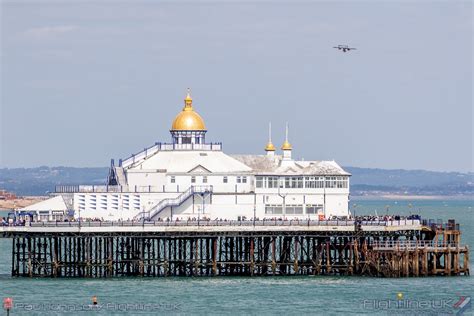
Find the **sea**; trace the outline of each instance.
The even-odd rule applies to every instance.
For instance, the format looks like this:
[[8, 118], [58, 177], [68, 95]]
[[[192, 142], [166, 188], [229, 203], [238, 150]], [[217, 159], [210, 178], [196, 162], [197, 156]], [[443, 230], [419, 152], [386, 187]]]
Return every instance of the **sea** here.
[[[403, 278], [388, 278], [323, 276], [271, 277], [180, 277], [158, 278], [135, 277], [131, 278], [89, 279], [14, 278], [10, 277], [11, 261], [11, 239], [0, 239], [0, 298], [12, 297], [14, 306], [10, 315], [125, 315], [154, 315], [161, 314], [184, 315], [269, 315], [273, 314], [294, 315], [474, 315], [474, 309], [470, 300], [474, 297], [474, 278], [470, 276]], [[462, 242], [472, 248], [474, 244], [474, 200], [360, 200], [351, 202], [357, 214], [420, 214], [423, 218], [444, 220], [454, 219], [461, 224]], [[95, 295], [98, 305], [92, 305], [92, 299]], [[473, 259], [469, 268], [473, 273]]]

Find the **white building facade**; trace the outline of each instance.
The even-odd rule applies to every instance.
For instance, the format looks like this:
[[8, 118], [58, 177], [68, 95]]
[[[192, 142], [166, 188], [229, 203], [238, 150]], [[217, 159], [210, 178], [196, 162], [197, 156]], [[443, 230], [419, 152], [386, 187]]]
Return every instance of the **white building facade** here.
[[221, 143], [207, 143], [205, 137], [207, 132], [204, 121], [194, 109], [191, 97], [188, 92], [183, 110], [175, 117], [170, 131], [172, 143], [158, 143], [124, 160], [120, 160], [117, 166], [112, 162], [107, 182], [104, 186], [75, 186], [59, 188], [58, 193], [72, 195], [72, 205], [76, 218], [110, 220], [180, 220], [204, 218], [217, 219], [285, 218], [290, 219], [323, 219], [335, 216], [349, 216], [349, 182], [350, 174], [345, 171], [334, 161], [297, 161], [292, 158], [292, 148], [288, 140], [288, 133], [282, 148], [282, 154], [278, 156], [270, 138], [263, 155], [228, 155], [223, 152]]

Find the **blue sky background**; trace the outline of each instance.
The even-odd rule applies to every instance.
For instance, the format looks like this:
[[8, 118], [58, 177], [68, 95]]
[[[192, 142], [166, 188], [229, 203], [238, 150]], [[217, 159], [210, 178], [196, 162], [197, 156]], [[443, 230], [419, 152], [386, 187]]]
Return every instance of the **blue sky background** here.
[[[302, 1], [168, 1], [1, 1], [1, 113], [0, 167], [57, 166], [107, 166], [112, 158], [123, 158], [157, 141], [170, 141], [169, 129], [174, 116], [181, 110], [186, 89], [191, 86], [195, 108], [204, 118], [209, 131], [206, 138], [210, 141], [222, 141], [227, 153], [262, 153], [267, 139], [268, 121], [273, 123], [273, 141], [278, 148], [284, 140], [284, 124], [288, 120], [294, 156], [308, 160], [334, 159], [343, 165], [367, 167], [468, 171], [473, 170], [472, 33], [472, 5], [470, 1], [381, 2], [377, 1], [316, 2]], [[359, 49], [345, 54], [334, 49], [334, 45], [346, 43]]]

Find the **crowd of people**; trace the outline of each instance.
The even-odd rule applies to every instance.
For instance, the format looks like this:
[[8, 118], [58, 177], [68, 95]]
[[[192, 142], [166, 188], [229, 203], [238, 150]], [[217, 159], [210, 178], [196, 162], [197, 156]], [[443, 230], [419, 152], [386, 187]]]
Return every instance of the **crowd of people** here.
[[13, 218], [2, 217], [2, 226], [25, 226], [28, 221], [24, 219], [18, 218], [15, 219]]
[[405, 216], [401, 215], [365, 215], [361, 216], [356, 216], [354, 219], [357, 221], [390, 221], [409, 220], [421, 220], [421, 216], [417, 215], [409, 215]]
[[327, 220], [337, 221], [335, 220], [342, 221], [348, 220], [361, 221], [389, 221], [410, 220], [421, 220], [421, 216], [417, 215], [409, 215], [405, 216], [401, 215], [362, 215], [358, 216], [332, 216]]
[[[333, 221], [349, 221], [353, 220], [357, 222], [368, 221], [372, 222], [381, 221], [417, 220], [421, 220], [420, 215], [410, 215], [406, 216], [398, 215], [363, 215], [352, 217], [342, 216], [331, 216], [326, 220]], [[173, 219], [169, 218], [158, 218], [155, 220], [144, 219], [136, 220], [119, 220], [116, 222], [199, 222], [207, 222], [211, 221], [218, 222], [228, 222], [232, 221], [234, 222], [237, 220], [232, 220], [220, 218], [211, 219], [210, 217], [177, 217]], [[261, 219], [257, 217], [248, 219], [245, 217], [241, 217], [237, 221], [247, 222], [260, 221], [284, 221], [298, 222], [300, 221], [305, 222], [310, 219], [279, 217], [266, 217]], [[31, 222], [31, 220], [27, 220], [20, 218], [2, 217], [2, 226], [24, 226]], [[72, 219], [57, 220], [56, 222], [100, 222], [109, 222], [101, 218], [86, 218], [76, 219], [72, 218]]]
[[[258, 221], [307, 221], [307, 219], [296, 218], [278, 217], [267, 218], [267, 217], [260, 219], [259, 217], [253, 218], [248, 218], [244, 217], [236, 220], [234, 219], [228, 219], [218, 218], [212, 219], [208, 217], [204, 217], [200, 218], [193, 217], [191, 218], [177, 218], [173, 220], [178, 222], [183, 221], [187, 221], [189, 222], [204, 221], [226, 222], [235, 221], [249, 222]], [[173, 221], [169, 218], [163, 219], [159, 218], [155, 221], [162, 222], [168, 222]]]

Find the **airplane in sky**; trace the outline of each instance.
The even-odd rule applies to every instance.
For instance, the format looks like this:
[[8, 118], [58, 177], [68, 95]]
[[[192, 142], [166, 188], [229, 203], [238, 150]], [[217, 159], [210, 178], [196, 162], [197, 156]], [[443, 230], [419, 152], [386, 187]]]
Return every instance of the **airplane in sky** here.
[[339, 45], [332, 48], [334, 48], [339, 49], [337, 50], [342, 50], [344, 53], [351, 50], [356, 50], [356, 48], [350, 47], [347, 45]]

